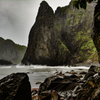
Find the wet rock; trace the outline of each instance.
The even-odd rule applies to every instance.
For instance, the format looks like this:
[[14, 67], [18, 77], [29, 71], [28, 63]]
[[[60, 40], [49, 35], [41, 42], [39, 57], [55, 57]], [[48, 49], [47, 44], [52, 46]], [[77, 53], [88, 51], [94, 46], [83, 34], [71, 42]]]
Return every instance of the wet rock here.
[[91, 71], [89, 72], [85, 75], [84, 80], [88, 80], [87, 79], [95, 74], [96, 73]]
[[97, 66], [92, 65], [89, 69], [88, 72], [93, 71], [91, 72], [96, 72], [95, 69]]
[[82, 83], [86, 83], [86, 80], [82, 79], [77, 82], [84, 84]]
[[82, 85], [83, 87], [84, 88], [80, 91], [79, 92], [77, 96], [76, 100], [100, 100], [100, 76], [95, 76], [97, 77], [92, 77], [87, 80], [87, 82]]
[[81, 87], [81, 85], [77, 85], [79, 86], [76, 86], [73, 90], [63, 91], [58, 92], [58, 93], [62, 99], [63, 100], [71, 100], [69, 99], [73, 98], [73, 100], [75, 100], [76, 97], [78, 92]]
[[28, 76], [26, 75], [28, 74], [22, 73], [18, 73], [14, 74], [15, 73], [12, 74], [7, 76], [0, 80], [0, 100], [31, 100], [31, 88]]
[[32, 95], [32, 100], [38, 100], [38, 94], [37, 94], [33, 96]]
[[67, 71], [66, 73], [70, 74], [72, 72]]
[[43, 82], [36, 82], [36, 84], [41, 84]]
[[50, 91], [45, 91], [41, 92], [41, 94], [39, 96], [39, 100], [50, 100], [51, 95]]
[[86, 80], [90, 77], [97, 73], [95, 70], [96, 66], [92, 65], [89, 69], [87, 74], [85, 75], [84, 80]]
[[40, 97], [39, 95], [39, 100], [60, 100], [60, 97], [57, 92], [53, 90], [54, 91], [45, 91], [41, 92]]
[[33, 96], [37, 94], [39, 89], [40, 88], [34, 88], [32, 89], [31, 90], [31, 95]]
[[40, 85], [39, 90], [39, 96], [41, 92], [44, 91], [51, 90], [62, 91], [73, 90], [79, 83], [77, 82], [81, 79], [79, 77], [75, 75], [70, 75], [72, 76], [53, 76], [45, 79], [45, 81]]
[[51, 100], [60, 100], [60, 96], [58, 94], [54, 89], [51, 94]]
[[87, 74], [87, 72], [83, 71], [78, 74]]
[[73, 79], [74, 78], [79, 79], [78, 76], [74, 75], [69, 76]]

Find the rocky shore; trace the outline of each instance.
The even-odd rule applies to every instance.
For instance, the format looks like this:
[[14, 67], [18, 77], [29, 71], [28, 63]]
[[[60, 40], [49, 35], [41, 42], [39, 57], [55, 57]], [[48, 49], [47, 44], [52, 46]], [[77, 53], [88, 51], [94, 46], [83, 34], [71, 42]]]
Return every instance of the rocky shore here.
[[68, 76], [64, 75], [61, 71], [60, 73], [56, 72], [57, 74], [54, 76], [46, 78], [42, 84], [41, 82], [39, 89], [32, 89], [32, 100], [99, 100], [100, 98], [99, 93], [100, 95], [100, 72], [99, 74], [100, 67], [98, 66], [92, 65], [88, 71], [89, 72], [85, 72], [83, 71], [78, 74], [72, 70], [71, 72], [65, 72], [70, 74], [70, 76]]
[[39, 82], [35, 83], [38, 84], [40, 84], [39, 88], [31, 88], [31, 87], [28, 76], [26, 73], [14, 73], [5, 77], [4, 78], [0, 80], [0, 100], [99, 100], [100, 98], [100, 67], [98, 66], [92, 65], [88, 71], [89, 72], [86, 72], [82, 70], [81, 71], [80, 73], [77, 73], [73, 70], [72, 69], [69, 73], [67, 70], [66, 74], [67, 73], [70, 75], [66, 75], [65, 73], [56, 71], [53, 76], [46, 78], [43, 83]]

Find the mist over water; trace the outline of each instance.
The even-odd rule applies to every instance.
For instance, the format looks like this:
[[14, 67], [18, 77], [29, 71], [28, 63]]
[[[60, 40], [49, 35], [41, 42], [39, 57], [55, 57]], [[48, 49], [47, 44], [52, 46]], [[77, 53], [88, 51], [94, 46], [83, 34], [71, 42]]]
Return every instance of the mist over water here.
[[73, 70], [78, 73], [82, 71], [86, 71], [87, 72], [89, 68], [90, 67], [80, 66], [75, 67], [61, 66], [51, 66], [53, 67], [49, 66], [35, 65], [25, 66], [19, 65], [15, 65], [17, 66], [0, 66], [0, 79], [1, 79], [6, 76], [12, 73], [22, 72], [23, 73], [24, 72], [28, 74], [31, 85], [31, 87], [36, 87], [40, 86], [35, 83], [38, 82], [43, 82], [46, 78], [57, 74], [54, 73], [58, 71], [59, 72], [63, 71], [61, 72], [64, 73], [66, 75], [71, 75], [65, 72], [69, 72]]
[[[34, 23], [36, 18], [37, 14], [40, 4], [43, 0], [0, 0], [0, 36], [4, 38], [5, 39], [10, 39], [14, 41], [14, 42], [18, 44], [25, 45], [27, 46], [28, 41], [28, 37], [30, 30]], [[46, 0], [54, 10], [59, 6], [64, 6], [69, 4], [70, 0], [63, 0], [63, 2], [59, 0]]]

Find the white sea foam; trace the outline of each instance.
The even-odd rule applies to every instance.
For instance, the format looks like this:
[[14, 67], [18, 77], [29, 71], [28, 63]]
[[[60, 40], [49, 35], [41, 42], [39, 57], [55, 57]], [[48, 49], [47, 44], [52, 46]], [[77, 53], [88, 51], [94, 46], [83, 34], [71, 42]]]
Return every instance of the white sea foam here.
[[67, 66], [53, 66], [39, 65], [30, 65], [24, 66], [26, 65], [17, 64], [19, 65], [6, 66], [0, 66], [0, 68], [19, 68], [32, 69], [66, 69], [70, 70], [77, 69], [75, 70], [80, 69], [89, 69], [89, 67], [83, 66], [75, 66], [77, 67], [69, 66], [71, 67]]
[[0, 68], [6, 68], [4, 69], [8, 68], [12, 68], [12, 66], [0, 66]]
[[88, 71], [89, 67], [83, 66], [75, 66], [77, 67], [69, 66], [71, 67], [67, 66], [53, 66], [39, 65], [26, 65], [28, 66], [22, 65], [18, 65], [14, 66], [17, 68], [21, 68], [34, 69], [66, 69], [70, 70], [77, 69], [75, 70], [80, 69], [87, 69]]

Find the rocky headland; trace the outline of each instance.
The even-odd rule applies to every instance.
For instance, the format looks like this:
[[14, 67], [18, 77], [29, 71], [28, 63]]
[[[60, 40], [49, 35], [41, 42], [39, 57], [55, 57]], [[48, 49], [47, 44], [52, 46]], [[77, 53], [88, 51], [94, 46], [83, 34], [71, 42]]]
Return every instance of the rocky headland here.
[[16, 64], [20, 63], [23, 57], [26, 50], [26, 47], [24, 46], [18, 45], [20, 44], [15, 44], [12, 40], [8, 39], [6, 39], [6, 40], [1, 37], [0, 38], [0, 65], [10, 65], [10, 63], [13, 64], [11, 63]]
[[29, 36], [28, 44], [26, 52], [22, 60], [22, 63], [26, 65], [30, 64], [57, 65], [71, 65], [79, 63], [91, 63], [98, 62], [98, 55], [95, 47], [92, 40], [91, 35], [93, 35], [92, 27], [93, 19], [94, 8], [93, 5], [90, 5], [88, 4], [87, 10], [82, 9], [76, 10], [78, 9], [73, 8], [72, 4], [72, 0], [69, 5], [64, 7], [58, 7], [55, 12], [52, 9], [46, 1], [42, 1], [39, 8], [37, 15], [36, 20], [30, 31]]

